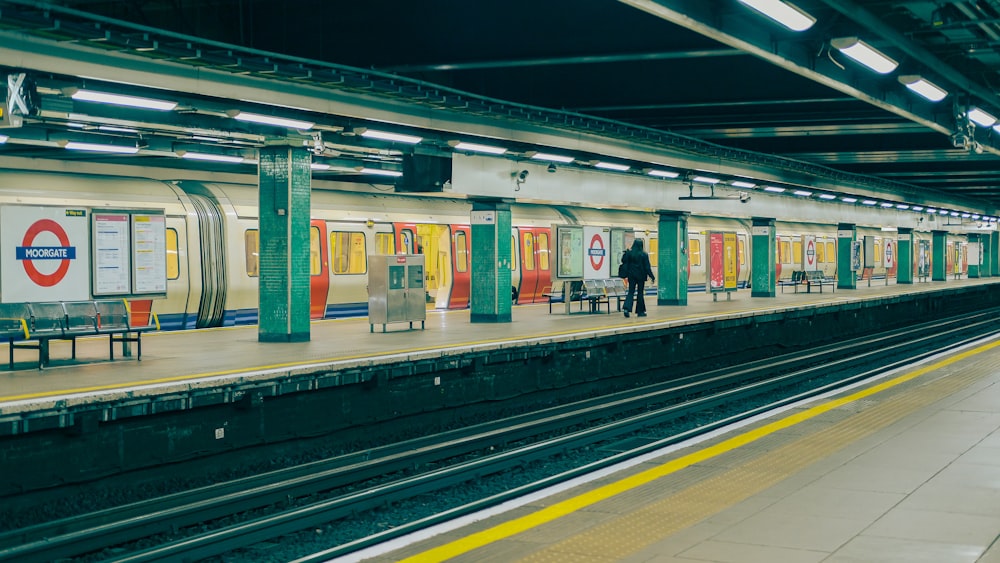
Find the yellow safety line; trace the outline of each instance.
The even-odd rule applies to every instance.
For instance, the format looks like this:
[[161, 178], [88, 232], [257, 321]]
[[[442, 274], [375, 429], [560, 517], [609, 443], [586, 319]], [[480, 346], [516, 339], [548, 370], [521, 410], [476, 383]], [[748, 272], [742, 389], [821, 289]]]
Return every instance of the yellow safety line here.
[[957, 362], [1000, 346], [1000, 340], [972, 349], [844, 397], [831, 400], [811, 408], [757, 428], [653, 468], [598, 488], [526, 515], [402, 560], [408, 563], [443, 561], [547, 523], [599, 502], [636, 488], [695, 464], [708, 460], [815, 417], [849, 403], [863, 399]]

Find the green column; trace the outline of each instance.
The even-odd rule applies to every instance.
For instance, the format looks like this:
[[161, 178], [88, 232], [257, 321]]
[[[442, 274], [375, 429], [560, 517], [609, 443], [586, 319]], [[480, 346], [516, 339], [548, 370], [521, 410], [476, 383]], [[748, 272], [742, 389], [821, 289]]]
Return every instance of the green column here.
[[688, 299], [688, 236], [687, 232], [688, 212], [659, 211], [658, 227], [657, 305], [687, 305]]
[[981, 277], [993, 277], [992, 242], [992, 237], [990, 233], [982, 233], [980, 236], [981, 248], [982, 266], [980, 270]]
[[[970, 260], [968, 264], [967, 274], [969, 279], [977, 278], [981, 278], [981, 269], [980, 262], [981, 258], [974, 260]], [[976, 233], [971, 233], [967, 235], [969, 245], [977, 245], [980, 241], [980, 235]], [[980, 252], [982, 252], [982, 248], [980, 245]]]
[[995, 231], [990, 234], [990, 256], [991, 276], [996, 277], [1000, 276], [1000, 232]]
[[856, 227], [854, 224], [838, 223], [837, 242], [837, 287], [841, 289], [857, 289], [857, 272], [853, 269], [854, 259], [854, 244], [856, 240]]
[[946, 254], [947, 248], [946, 241], [947, 231], [935, 230], [932, 233], [932, 239], [931, 258], [932, 264], [931, 281], [946, 281], [947, 277], [947, 271]]
[[509, 204], [501, 201], [487, 200], [473, 201], [471, 217], [471, 322], [510, 322], [512, 305], [511, 288], [511, 213]]
[[311, 154], [307, 149], [285, 146], [268, 146], [259, 151], [259, 312], [258, 340], [262, 342], [300, 342], [310, 340], [310, 218]]
[[769, 218], [753, 217], [751, 233], [751, 297], [776, 297], [776, 239], [775, 218]]
[[897, 264], [897, 284], [913, 284], [913, 268], [914, 262], [913, 258], [914, 254], [913, 249], [913, 229], [911, 228], [898, 227]]

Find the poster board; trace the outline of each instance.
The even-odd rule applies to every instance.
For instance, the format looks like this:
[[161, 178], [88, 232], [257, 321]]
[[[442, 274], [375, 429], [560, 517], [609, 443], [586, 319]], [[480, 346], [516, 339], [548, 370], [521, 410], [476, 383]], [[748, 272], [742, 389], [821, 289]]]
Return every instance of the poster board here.
[[735, 233], [709, 232], [708, 239], [709, 258], [708, 263], [709, 271], [707, 291], [711, 293], [735, 291], [737, 287], [738, 275], [738, 258], [737, 237]]
[[584, 249], [584, 237], [583, 226], [553, 225], [552, 230], [555, 234], [556, 240], [555, 267], [551, 270], [553, 275], [553, 281], [583, 279], [585, 254]]
[[166, 295], [166, 239], [165, 216], [161, 210], [100, 210], [91, 212], [91, 240], [93, 260], [92, 273], [93, 297], [109, 297], [113, 296], [130, 297], [135, 296], [150, 297]]

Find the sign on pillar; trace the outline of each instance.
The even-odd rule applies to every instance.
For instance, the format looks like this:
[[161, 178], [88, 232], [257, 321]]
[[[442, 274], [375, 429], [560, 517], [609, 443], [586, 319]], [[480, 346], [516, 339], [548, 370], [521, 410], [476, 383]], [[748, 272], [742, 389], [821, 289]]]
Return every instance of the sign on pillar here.
[[310, 340], [310, 232], [311, 154], [307, 149], [284, 146], [268, 146], [259, 150], [259, 250], [260, 272], [258, 288], [259, 298], [259, 317], [258, 340], [262, 342], [300, 342]]
[[687, 305], [688, 281], [689, 270], [688, 265], [689, 253], [687, 231], [687, 219], [689, 215], [685, 212], [661, 211], [659, 215], [658, 228], [657, 305]]
[[511, 214], [509, 204], [500, 201], [474, 201], [471, 214], [471, 273], [470, 322], [510, 322], [512, 305], [511, 251]]
[[751, 297], [775, 297], [776, 293], [777, 269], [775, 223], [775, 218], [760, 218], [754, 217], [751, 229], [752, 260], [751, 269]]

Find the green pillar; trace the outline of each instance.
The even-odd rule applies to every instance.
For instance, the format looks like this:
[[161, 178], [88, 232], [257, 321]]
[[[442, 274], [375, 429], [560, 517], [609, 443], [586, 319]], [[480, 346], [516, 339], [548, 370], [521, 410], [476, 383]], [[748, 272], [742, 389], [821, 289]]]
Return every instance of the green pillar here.
[[753, 217], [751, 233], [751, 254], [752, 258], [751, 269], [751, 297], [775, 297], [776, 293], [776, 231], [774, 218], [767, 218]]
[[260, 266], [259, 287], [259, 317], [258, 340], [262, 342], [301, 342], [310, 340], [310, 220], [311, 154], [307, 149], [284, 146], [269, 146], [259, 149], [259, 262]]
[[947, 281], [947, 267], [946, 256], [947, 246], [946, 242], [947, 231], [937, 230], [932, 230], [932, 239], [931, 258], [932, 264], [931, 281]]
[[993, 231], [990, 235], [990, 275], [994, 277], [1000, 276], [1000, 231]]
[[980, 270], [980, 277], [993, 277], [992, 242], [992, 237], [990, 233], [980, 233], [981, 252], [982, 266]]
[[838, 223], [837, 240], [837, 287], [841, 289], [857, 289], [857, 273], [854, 268], [855, 256], [856, 227], [854, 224]]
[[[974, 256], [970, 256], [970, 260], [968, 264], [967, 275], [969, 279], [980, 278], [981, 276], [981, 254], [980, 257]], [[974, 245], [979, 246], [979, 252], [982, 253], [982, 248], [979, 244], [981, 239], [979, 234], [975, 233], [971, 233], [967, 235], [969, 244], [970, 246]]]
[[477, 200], [472, 203], [471, 224], [471, 322], [511, 322], [512, 297], [511, 293], [511, 213], [509, 204], [498, 200]]
[[658, 230], [657, 305], [687, 305], [688, 299], [688, 263], [689, 255], [687, 226], [689, 214], [685, 212], [667, 211], [659, 211]]
[[913, 284], [913, 268], [914, 262], [913, 258], [914, 254], [913, 249], [913, 229], [902, 227], [898, 228], [897, 263], [897, 284]]

